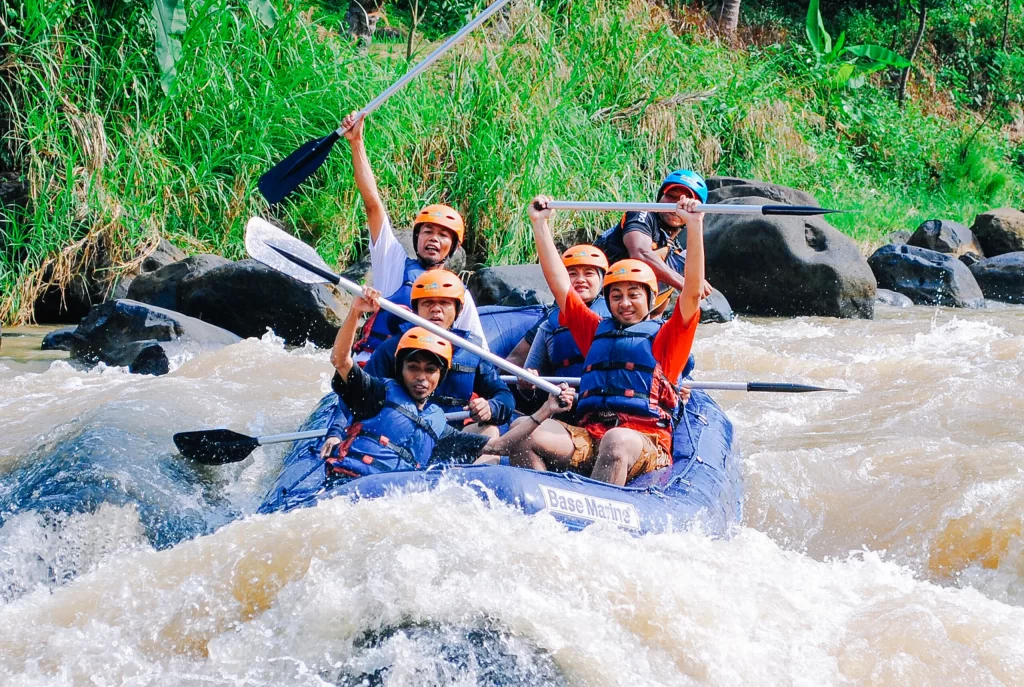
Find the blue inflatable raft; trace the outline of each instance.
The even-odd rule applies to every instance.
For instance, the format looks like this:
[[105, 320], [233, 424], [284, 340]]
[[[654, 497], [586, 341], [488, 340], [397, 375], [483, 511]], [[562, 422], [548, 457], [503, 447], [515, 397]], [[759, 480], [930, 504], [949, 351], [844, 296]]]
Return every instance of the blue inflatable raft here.
[[[548, 513], [575, 531], [601, 521], [640, 534], [678, 529], [698, 523], [707, 534], [722, 536], [742, 517], [743, 485], [739, 454], [730, 420], [706, 392], [693, 390], [674, 433], [674, 465], [642, 476], [622, 488], [569, 473], [540, 472], [504, 465], [440, 465], [425, 470], [384, 473], [344, 482], [328, 482], [324, 462], [319, 458], [320, 438], [295, 443], [286, 457], [281, 472], [258, 512], [267, 513], [314, 505], [321, 500], [334, 497], [377, 498], [400, 491], [426, 491], [435, 488], [442, 480], [463, 484], [481, 494], [515, 506], [527, 514]], [[501, 314], [489, 323], [490, 312], [481, 313], [490, 342], [501, 340], [510, 351], [537, 316], [509, 318], [513, 313]], [[325, 429], [339, 401], [333, 392], [324, 397], [303, 426], [301, 430]], [[497, 328], [500, 335], [491, 336]]]

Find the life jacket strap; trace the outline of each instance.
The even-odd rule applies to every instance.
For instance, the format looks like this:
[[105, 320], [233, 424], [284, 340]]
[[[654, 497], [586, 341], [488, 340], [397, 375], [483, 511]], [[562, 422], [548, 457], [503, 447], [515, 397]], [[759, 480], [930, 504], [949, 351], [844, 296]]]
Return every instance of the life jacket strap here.
[[385, 405], [406, 417], [418, 427], [427, 433], [435, 442], [439, 440], [439, 437], [429, 422], [428, 422], [420, 416], [412, 412], [400, 405], [388, 401]]
[[655, 373], [658, 367], [640, 364], [629, 361], [625, 362], [619, 361], [599, 361], [586, 366], [583, 372], [620, 370], [635, 371], [645, 373]]

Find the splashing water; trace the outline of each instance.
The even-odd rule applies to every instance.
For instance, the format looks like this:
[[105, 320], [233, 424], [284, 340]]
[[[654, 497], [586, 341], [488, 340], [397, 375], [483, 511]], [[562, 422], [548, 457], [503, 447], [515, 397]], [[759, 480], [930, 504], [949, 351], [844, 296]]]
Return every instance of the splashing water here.
[[1024, 675], [1024, 438], [1019, 419], [1024, 415], [1024, 308], [967, 312], [883, 309], [876, 321], [748, 320], [701, 328], [695, 350], [699, 379], [793, 381], [852, 388], [849, 395], [718, 394], [746, 452], [747, 520], [727, 541], [687, 532], [636, 538], [602, 527], [571, 535], [547, 516], [528, 518], [504, 506], [488, 508], [461, 487], [359, 503], [335, 501], [287, 514], [250, 516], [276, 472], [285, 447], [262, 447], [245, 463], [213, 469], [181, 464], [169, 439], [175, 431], [223, 426], [253, 434], [292, 431], [328, 387], [327, 352], [285, 348], [270, 335], [187, 361], [163, 378], [142, 377], [111, 369], [80, 372], [63, 362], [0, 361], [0, 674], [4, 685], [98, 684], [407, 685], [438, 684], [1020, 684]]

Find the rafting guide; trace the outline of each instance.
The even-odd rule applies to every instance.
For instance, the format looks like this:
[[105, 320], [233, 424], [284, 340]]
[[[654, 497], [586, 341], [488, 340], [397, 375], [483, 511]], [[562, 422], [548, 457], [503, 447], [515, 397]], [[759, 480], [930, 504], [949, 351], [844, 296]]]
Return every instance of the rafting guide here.
[[[365, 117], [353, 112], [343, 121], [344, 135], [351, 148], [354, 179], [365, 209], [370, 236], [369, 248], [374, 287], [393, 302], [409, 307], [412, 284], [424, 271], [443, 266], [464, 239], [465, 229], [462, 217], [455, 209], [445, 205], [435, 204], [424, 207], [416, 216], [413, 223], [413, 242], [416, 258], [409, 257], [395, 235], [387, 212], [379, 193], [366, 151], [363, 135]], [[369, 319], [356, 346], [357, 362], [364, 365], [376, 347], [388, 338], [400, 333], [401, 320], [388, 312], [378, 312]], [[483, 347], [488, 347], [472, 295], [467, 293], [455, 324], [459, 329], [471, 332], [478, 337]]]

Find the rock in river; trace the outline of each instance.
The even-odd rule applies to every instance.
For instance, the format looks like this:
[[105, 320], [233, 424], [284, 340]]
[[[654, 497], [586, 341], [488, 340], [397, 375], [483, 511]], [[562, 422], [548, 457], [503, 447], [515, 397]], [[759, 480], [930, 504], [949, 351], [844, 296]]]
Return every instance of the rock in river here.
[[511, 265], [485, 268], [475, 272], [469, 281], [468, 287], [478, 305], [518, 306], [553, 303], [554, 298], [544, 278], [540, 265]]
[[[870, 269], [853, 241], [832, 227], [820, 217], [801, 217], [713, 214], [705, 218], [706, 271], [708, 280], [727, 297], [730, 304], [737, 312], [763, 315], [786, 316], [811, 315], [850, 318], [872, 318], [876, 285]], [[762, 205], [773, 202], [770, 198], [749, 196], [730, 199], [725, 203]]]
[[963, 225], [952, 221], [932, 219], [922, 223], [906, 242], [906, 244], [947, 254], [957, 257], [966, 254], [971, 253], [980, 257], [984, 255], [983, 251], [970, 229]]
[[127, 293], [127, 298], [170, 310], [179, 310], [179, 287], [185, 279], [198, 276], [212, 269], [232, 263], [231, 261], [220, 256], [203, 254], [190, 257], [181, 261], [170, 263], [151, 272], [138, 276], [132, 281]]
[[984, 307], [984, 297], [978, 284], [968, 268], [961, 262], [952, 256], [922, 248], [911, 246], [886, 245], [880, 248], [869, 258], [868, 263], [874, 273], [880, 288], [892, 290], [907, 296], [916, 304], [974, 308]]
[[1024, 304], [1024, 252], [1018, 251], [979, 261], [969, 268], [977, 281], [986, 298], [1011, 303]]
[[971, 229], [984, 251], [985, 256], [993, 257], [1006, 253], [1024, 251], [1024, 213], [1012, 208], [1000, 208], [978, 215]]
[[176, 312], [129, 300], [116, 300], [94, 306], [74, 333], [70, 349], [72, 360], [89, 365], [103, 362], [112, 366], [126, 366], [132, 373], [160, 375], [168, 373], [170, 358], [187, 353], [194, 354], [228, 345], [240, 341], [239, 337], [223, 329]]
[[910, 298], [902, 294], [886, 289], [878, 288], [876, 292], [876, 302], [880, 304], [896, 307], [911, 307], [914, 303]]
[[345, 310], [335, 291], [325, 284], [306, 284], [251, 259], [219, 266], [183, 280], [178, 288], [178, 306], [182, 313], [216, 325], [243, 337], [262, 337], [269, 327], [289, 345], [303, 345], [307, 340], [322, 348], [331, 346], [342, 320], [340, 314]]

